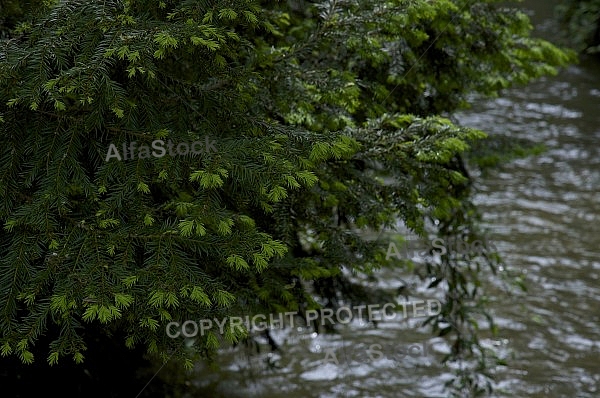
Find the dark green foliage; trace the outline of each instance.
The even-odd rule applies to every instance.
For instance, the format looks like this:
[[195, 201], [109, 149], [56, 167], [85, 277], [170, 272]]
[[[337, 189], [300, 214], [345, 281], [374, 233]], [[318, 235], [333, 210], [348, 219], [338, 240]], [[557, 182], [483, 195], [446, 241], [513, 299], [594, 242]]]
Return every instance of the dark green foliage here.
[[564, 0], [555, 10], [562, 23], [566, 26], [567, 38], [567, 42], [577, 50], [583, 52], [592, 54], [600, 52], [600, 0]]
[[[82, 363], [90, 329], [123, 334], [125, 347], [142, 346], [165, 361], [173, 354], [191, 368], [194, 352], [181, 349], [181, 341], [166, 337], [167, 322], [284, 311], [300, 311], [318, 306], [317, 295], [328, 304], [366, 300], [367, 291], [354, 290], [341, 270], [368, 276], [378, 267], [408, 267], [385, 258], [386, 244], [365, 239], [364, 231], [391, 225], [398, 218], [415, 233], [474, 238], [477, 215], [469, 199], [469, 181], [461, 156], [473, 141], [486, 137], [483, 132], [457, 126], [439, 115], [467, 105], [466, 96], [474, 91], [493, 96], [502, 88], [553, 72], [570, 58], [547, 42], [527, 37], [531, 27], [525, 15], [484, 1], [346, 1], [342, 2], [166, 1], [69, 0], [46, 3], [30, 21], [18, 26], [0, 48], [0, 220], [0, 353], [33, 362], [33, 345], [51, 324], [58, 327], [46, 355], [51, 365], [68, 356]], [[431, 322], [435, 331], [455, 339], [451, 360], [478, 358], [485, 368], [486, 354], [477, 355], [476, 319], [482, 311], [479, 273], [481, 264], [495, 265], [491, 252], [487, 258], [459, 259], [448, 256], [441, 264], [429, 266], [423, 277], [446, 281], [431, 287], [445, 292], [445, 310]], [[204, 139], [205, 134], [215, 140], [217, 153], [105, 162], [108, 146], [137, 141], [139, 146], [160, 138], [178, 143]], [[222, 342], [214, 332], [195, 340], [195, 352], [210, 358]], [[481, 391], [481, 385], [466, 377], [458, 390]], [[224, 334], [225, 342], [236, 343], [248, 336], [244, 331]]]
[[44, 2], [43, 0], [30, 0], [26, 1], [18, 0], [3, 0], [0, 4], [0, 39], [4, 39], [9, 35], [10, 31], [14, 29], [18, 23], [23, 23], [27, 15], [32, 13], [42, 7]]

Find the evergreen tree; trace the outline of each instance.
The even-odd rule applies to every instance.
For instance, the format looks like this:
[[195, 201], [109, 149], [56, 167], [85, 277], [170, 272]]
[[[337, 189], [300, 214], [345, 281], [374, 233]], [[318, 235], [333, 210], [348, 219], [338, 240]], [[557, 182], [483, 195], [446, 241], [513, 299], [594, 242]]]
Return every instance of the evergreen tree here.
[[[380, 267], [410, 268], [410, 264], [386, 259], [387, 242], [365, 239], [365, 231], [391, 227], [398, 218], [416, 234], [477, 239], [476, 210], [470, 201], [470, 179], [462, 161], [472, 142], [485, 138], [485, 133], [456, 125], [443, 116], [467, 104], [471, 92], [494, 95], [501, 89], [553, 72], [571, 58], [545, 41], [529, 38], [530, 25], [525, 15], [487, 1], [380, 1], [260, 2], [248, 0], [147, 1], [131, 0], [68, 0], [36, 2], [0, 45], [0, 217], [0, 353], [31, 364], [39, 352], [50, 365], [70, 358], [80, 364], [94, 334], [122, 336], [125, 348], [142, 347], [163, 361], [178, 357], [190, 369], [196, 354], [211, 358], [222, 341], [214, 330], [196, 338], [190, 350], [164, 332], [168, 322], [294, 311], [393, 297], [392, 292], [374, 292], [350, 280], [346, 274], [371, 275]], [[489, 364], [477, 340], [477, 321], [483, 313], [480, 272], [484, 263], [494, 269], [495, 255], [487, 252], [464, 257], [445, 255], [441, 264], [430, 263], [422, 274], [431, 289], [445, 294], [443, 313], [428, 320], [433, 332], [453, 339], [454, 350], [447, 360], [478, 359], [482, 370]], [[454, 389], [473, 392], [484, 388], [478, 374], [456, 378]], [[249, 337], [247, 331], [226, 326], [223, 341], [235, 344]], [[200, 155], [178, 153], [176, 147], [198, 141], [205, 146]], [[33, 347], [43, 334], [51, 334], [49, 347]], [[150, 152], [157, 141], [165, 144], [163, 157]]]
[[572, 46], [577, 50], [584, 53], [592, 54], [596, 54], [600, 53], [600, 0], [583, 0], [579, 1], [571, 0], [563, 0], [556, 8], [556, 12], [564, 26], [566, 27], [565, 38], [568, 44]]

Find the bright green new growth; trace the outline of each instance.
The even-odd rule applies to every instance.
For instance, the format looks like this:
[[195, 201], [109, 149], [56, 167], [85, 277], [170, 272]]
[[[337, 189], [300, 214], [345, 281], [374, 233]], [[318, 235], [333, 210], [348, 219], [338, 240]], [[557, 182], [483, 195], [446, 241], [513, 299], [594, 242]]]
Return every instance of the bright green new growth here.
[[[165, 327], [170, 320], [196, 320], [315, 308], [315, 294], [326, 298], [332, 289], [349, 300], [360, 300], [358, 287], [347, 284], [341, 268], [362, 274], [384, 266], [406, 266], [385, 260], [385, 245], [365, 240], [360, 228], [381, 228], [399, 218], [418, 234], [425, 234], [428, 221], [438, 219], [440, 234], [473, 233], [474, 211], [468, 197], [468, 180], [460, 158], [474, 141], [486, 137], [482, 132], [454, 125], [440, 115], [466, 105], [469, 92], [496, 95], [500, 89], [552, 72], [570, 58], [544, 41], [528, 38], [530, 24], [524, 15], [486, 1], [384, 1], [308, 2], [202, 1], [69, 0], [42, 5], [0, 46], [0, 219], [0, 354], [15, 354], [28, 363], [34, 361], [32, 346], [42, 333], [54, 333], [47, 360], [53, 364], [67, 357], [83, 362], [88, 327], [122, 332], [127, 348], [140, 344], [166, 360], [172, 350], [190, 367], [192, 353], [181, 349], [181, 342], [167, 337]], [[454, 358], [468, 358], [478, 344], [472, 325], [478, 311], [479, 261], [459, 265], [449, 257], [441, 266], [429, 266], [426, 277], [435, 277], [447, 300], [441, 315], [430, 320], [436, 332], [456, 337]], [[208, 135], [216, 140], [218, 153], [105, 162], [107, 147], [135, 141], [147, 145], [157, 139], [189, 143]], [[213, 332], [197, 338], [193, 347], [209, 356], [220, 344]], [[223, 336], [230, 343], [247, 337], [245, 331]], [[438, 325], [449, 321], [453, 326], [442, 330]]]

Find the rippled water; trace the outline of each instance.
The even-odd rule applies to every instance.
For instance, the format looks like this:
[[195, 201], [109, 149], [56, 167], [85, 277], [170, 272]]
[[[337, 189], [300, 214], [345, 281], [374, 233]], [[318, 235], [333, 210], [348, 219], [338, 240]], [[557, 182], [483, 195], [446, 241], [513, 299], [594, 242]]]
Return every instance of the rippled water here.
[[529, 137], [548, 146], [548, 151], [541, 155], [513, 162], [484, 180], [478, 198], [480, 207], [509, 268], [527, 275], [528, 292], [514, 297], [494, 296], [494, 312], [508, 342], [506, 348], [515, 354], [510, 369], [500, 373], [503, 387], [519, 396], [542, 397], [599, 397], [600, 393], [600, 193], [600, 93], [600, 72], [600, 65], [584, 65], [571, 68], [557, 78], [545, 80], [531, 86], [527, 90], [511, 92], [509, 97], [482, 104], [477, 110], [461, 116], [461, 122], [493, 132]]
[[[535, 397], [600, 397], [600, 62], [587, 61], [560, 73], [557, 77], [541, 80], [527, 87], [508, 91], [502, 98], [477, 104], [473, 109], [457, 116], [460, 123], [494, 133], [530, 138], [547, 146], [548, 150], [540, 155], [514, 161], [480, 179], [476, 198], [491, 236], [507, 263], [503, 273], [525, 275], [528, 287], [527, 293], [505, 294], [498, 279], [489, 279], [490, 307], [501, 329], [498, 337], [482, 339], [484, 344], [495, 347], [509, 362], [509, 367], [497, 369], [496, 396]], [[241, 351], [229, 351], [223, 359], [223, 368], [216, 373], [203, 369], [196, 383], [205, 387], [212, 396], [267, 397], [444, 397], [442, 385], [452, 374], [439, 364], [440, 357], [449, 350], [442, 340], [417, 329], [414, 319], [381, 323], [377, 328], [354, 321], [338, 335], [317, 334], [304, 328], [276, 331], [274, 338], [283, 347], [283, 354], [266, 354], [250, 359], [240, 358]], [[552, 6], [546, 1], [526, 1], [525, 6], [536, 10], [534, 17], [547, 34], [554, 27], [545, 21]], [[430, 345], [430, 353], [394, 360], [396, 352], [388, 352], [394, 347], [405, 347], [426, 342]], [[381, 358], [370, 359], [367, 350], [371, 344], [380, 344], [387, 354]], [[381, 287], [396, 287], [402, 285], [395, 274], [383, 275]], [[325, 363], [327, 350], [333, 350], [338, 363], [331, 358]], [[265, 359], [276, 364], [272, 369], [265, 365]]]

